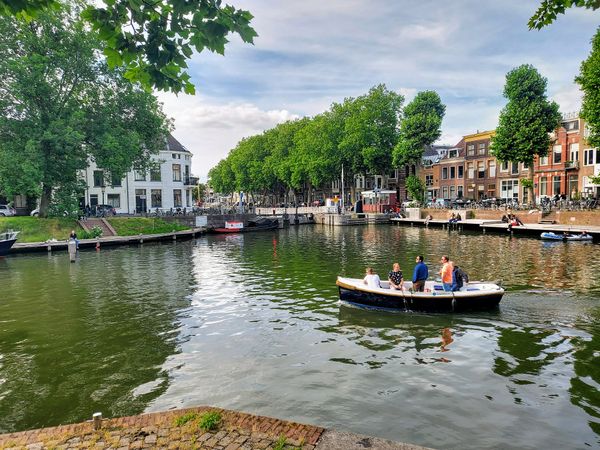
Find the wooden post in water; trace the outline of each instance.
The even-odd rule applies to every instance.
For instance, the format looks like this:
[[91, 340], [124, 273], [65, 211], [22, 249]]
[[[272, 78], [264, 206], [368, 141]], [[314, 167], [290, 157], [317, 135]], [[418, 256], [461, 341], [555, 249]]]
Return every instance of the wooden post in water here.
[[74, 239], [70, 239], [67, 244], [70, 261], [71, 263], [75, 262], [76, 259], [77, 247], [76, 241]]

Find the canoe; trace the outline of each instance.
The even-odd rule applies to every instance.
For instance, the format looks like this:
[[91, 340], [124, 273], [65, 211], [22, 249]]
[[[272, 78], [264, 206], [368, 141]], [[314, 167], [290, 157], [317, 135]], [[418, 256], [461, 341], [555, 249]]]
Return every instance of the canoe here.
[[11, 231], [7, 231], [9, 232], [0, 233], [0, 257], [5, 256], [8, 254], [11, 248], [16, 241], [17, 240], [17, 236], [19, 232]]
[[381, 281], [381, 288], [371, 288], [364, 284], [362, 279], [338, 277], [336, 283], [339, 289], [340, 301], [344, 304], [366, 308], [373, 308], [400, 311], [445, 312], [457, 312], [473, 310], [488, 310], [496, 308], [504, 295], [505, 290], [496, 284], [489, 282], [470, 282], [458, 292], [444, 292], [441, 282], [426, 281], [425, 292], [411, 292], [412, 282], [404, 282], [406, 290], [402, 291], [390, 289], [388, 281]]
[[555, 232], [544, 232], [540, 235], [542, 239], [548, 240], [567, 241], [590, 241], [594, 238], [590, 235], [580, 235], [566, 234], [568, 235], [553, 233]]

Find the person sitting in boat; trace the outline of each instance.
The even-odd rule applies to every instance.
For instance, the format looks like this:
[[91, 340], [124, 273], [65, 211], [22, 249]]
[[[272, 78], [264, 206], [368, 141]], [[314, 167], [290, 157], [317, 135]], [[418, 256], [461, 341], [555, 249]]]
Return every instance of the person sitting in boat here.
[[459, 291], [468, 281], [468, 276], [459, 266], [453, 265], [452, 276], [452, 282], [451, 291], [454, 292]]
[[368, 287], [376, 288], [380, 288], [381, 286], [379, 277], [370, 266], [366, 270], [366, 275], [363, 281]]
[[585, 229], [580, 235], [581, 238], [587, 238], [591, 237], [587, 231]]
[[399, 263], [395, 262], [393, 265], [392, 271], [389, 272], [388, 277], [390, 289], [404, 290], [403, 283], [403, 274], [400, 267]]
[[413, 290], [416, 292], [423, 292], [425, 287], [425, 283], [429, 275], [427, 266], [424, 262], [424, 258], [421, 254], [416, 257], [416, 264], [414, 268], [413, 276], [412, 280], [413, 284]]
[[440, 269], [439, 274], [441, 275], [443, 287], [444, 291], [450, 292], [452, 289], [452, 278], [453, 266], [449, 259], [448, 255], [443, 255], [441, 259], [442, 264], [442, 268]]

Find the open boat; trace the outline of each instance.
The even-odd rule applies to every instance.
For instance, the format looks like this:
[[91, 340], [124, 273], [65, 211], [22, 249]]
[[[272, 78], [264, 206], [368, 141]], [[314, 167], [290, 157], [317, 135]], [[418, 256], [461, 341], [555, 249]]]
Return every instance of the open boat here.
[[552, 232], [541, 232], [541, 238], [546, 240], [567, 241], [592, 241], [593, 237], [588, 234], [559, 234]]
[[365, 285], [362, 279], [338, 277], [336, 283], [339, 289], [340, 302], [365, 308], [379, 308], [402, 311], [447, 312], [458, 312], [470, 310], [488, 310], [497, 307], [503, 296], [505, 290], [496, 284], [489, 282], [470, 282], [459, 291], [453, 292], [444, 292], [441, 282], [427, 281], [425, 285], [425, 292], [411, 292], [412, 282], [404, 282], [404, 291], [390, 289], [388, 281], [381, 281], [381, 288], [372, 288]]
[[11, 230], [6, 232], [0, 233], [0, 257], [4, 256], [8, 254], [12, 246], [17, 240], [18, 231], [13, 231]]
[[279, 228], [279, 223], [277, 219], [257, 218], [248, 222], [248, 226], [244, 226], [243, 222], [235, 221], [225, 221], [225, 227], [214, 228], [213, 231], [217, 233], [243, 233], [257, 231], [271, 230]]

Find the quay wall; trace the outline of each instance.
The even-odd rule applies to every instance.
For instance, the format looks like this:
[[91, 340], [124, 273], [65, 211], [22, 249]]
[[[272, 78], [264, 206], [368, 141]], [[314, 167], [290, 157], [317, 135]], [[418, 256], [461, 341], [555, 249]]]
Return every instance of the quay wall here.
[[[585, 226], [590, 225], [600, 226], [600, 210], [596, 211], [554, 211], [547, 215], [544, 215], [543, 220], [554, 220], [556, 224], [567, 225]], [[437, 220], [446, 220], [450, 217], [452, 213], [460, 213], [463, 219], [467, 218], [491, 220], [499, 220], [508, 212], [503, 210], [486, 210], [482, 209], [470, 210], [451, 210], [429, 209], [421, 209], [420, 218], [430, 215]], [[512, 211], [522, 222], [528, 224], [537, 224], [542, 218], [541, 212], [537, 211], [530, 214], [529, 211]]]

